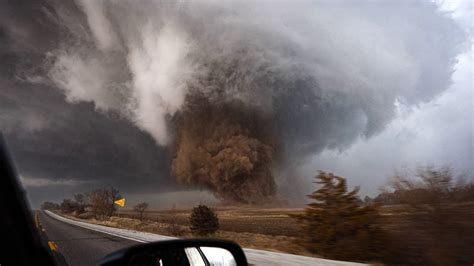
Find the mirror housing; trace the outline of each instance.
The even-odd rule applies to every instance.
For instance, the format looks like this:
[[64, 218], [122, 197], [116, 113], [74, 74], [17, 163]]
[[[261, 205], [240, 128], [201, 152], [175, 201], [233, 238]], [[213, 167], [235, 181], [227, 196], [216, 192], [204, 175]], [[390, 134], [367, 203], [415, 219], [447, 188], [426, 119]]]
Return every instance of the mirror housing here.
[[[150, 256], [161, 256], [155, 254], [170, 253], [169, 251], [173, 251], [173, 256], [177, 256], [176, 251], [180, 251], [180, 254], [185, 254], [184, 250], [187, 250], [195, 248], [204, 259], [204, 264], [197, 264], [200, 265], [212, 265], [206, 258], [201, 248], [221, 249], [226, 253], [233, 256], [233, 262], [228, 265], [247, 266], [247, 261], [244, 253], [240, 246], [234, 242], [225, 240], [209, 239], [177, 239], [173, 240], [160, 241], [137, 245], [114, 252], [104, 257], [100, 263], [100, 265], [107, 266], [130, 266], [141, 265], [145, 266], [154, 265], [176, 265], [178, 266], [176, 260], [169, 264], [163, 264], [155, 258], [153, 258], [154, 263], [147, 262], [135, 258], [142, 256], [146, 256], [149, 262]], [[189, 263], [184, 265], [194, 265]], [[185, 257], [187, 255], [179, 255]]]

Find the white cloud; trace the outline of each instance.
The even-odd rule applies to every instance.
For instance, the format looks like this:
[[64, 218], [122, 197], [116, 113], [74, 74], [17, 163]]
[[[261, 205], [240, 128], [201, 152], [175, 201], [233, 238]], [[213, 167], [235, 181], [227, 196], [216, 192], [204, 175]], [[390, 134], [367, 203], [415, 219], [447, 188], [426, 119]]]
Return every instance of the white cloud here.
[[53, 67], [50, 71], [49, 75], [59, 87], [63, 89], [68, 101], [72, 102], [85, 101], [94, 102], [98, 108], [106, 110], [112, 107], [108, 91], [109, 85], [110, 87], [107, 67], [103, 62], [94, 58], [83, 57], [78, 54], [70, 53], [62, 53], [57, 56]]
[[104, 11], [104, 0], [79, 0], [80, 3], [84, 10], [87, 15], [87, 19], [91, 30], [95, 38], [96, 43], [100, 50], [104, 50], [117, 49], [119, 42], [118, 38], [113, 30], [112, 30], [110, 22], [106, 17]]
[[135, 122], [138, 126], [151, 134], [159, 144], [164, 145], [168, 144], [169, 140], [169, 136], [165, 119], [167, 114], [172, 114], [179, 110], [184, 101], [186, 90], [186, 83], [191, 72], [191, 67], [186, 61], [186, 57], [189, 53], [191, 48], [190, 41], [184, 32], [171, 23], [167, 23], [163, 27], [157, 29], [153, 24], [149, 23], [139, 30], [142, 31], [139, 39], [135, 40], [130, 40], [129, 47], [128, 62], [132, 76], [134, 104], [133, 110]]

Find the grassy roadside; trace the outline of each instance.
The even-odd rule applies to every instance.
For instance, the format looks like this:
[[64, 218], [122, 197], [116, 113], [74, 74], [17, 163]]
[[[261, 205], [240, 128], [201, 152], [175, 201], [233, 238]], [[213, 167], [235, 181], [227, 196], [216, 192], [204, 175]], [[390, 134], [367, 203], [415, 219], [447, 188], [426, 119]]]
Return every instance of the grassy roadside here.
[[[238, 243], [245, 248], [250, 248], [316, 257], [310, 253], [301, 247], [295, 244], [300, 233], [296, 223], [292, 218], [288, 217], [288, 212], [298, 212], [301, 210], [287, 209], [223, 209], [216, 211], [219, 217], [221, 228], [216, 234], [208, 237], [223, 239], [232, 240]], [[179, 237], [186, 238], [193, 238], [188, 221], [190, 210], [180, 210], [175, 212], [165, 211], [153, 211], [147, 212], [146, 217], [143, 221], [136, 218], [136, 213], [129, 211], [122, 211], [111, 217], [105, 220], [98, 220], [86, 214], [78, 217], [71, 214], [61, 214], [76, 220], [112, 227], [141, 231], [170, 236], [176, 236], [168, 229], [173, 222], [181, 227], [182, 233]]]

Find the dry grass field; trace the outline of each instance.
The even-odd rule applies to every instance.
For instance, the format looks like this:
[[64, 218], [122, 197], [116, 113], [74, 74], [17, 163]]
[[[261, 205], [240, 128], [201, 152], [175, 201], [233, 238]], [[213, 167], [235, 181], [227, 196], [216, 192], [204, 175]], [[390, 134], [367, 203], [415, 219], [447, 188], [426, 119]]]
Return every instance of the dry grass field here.
[[[289, 217], [288, 214], [302, 213], [302, 209], [282, 208], [273, 209], [251, 208], [219, 208], [215, 210], [219, 218], [220, 225], [220, 229], [216, 234], [210, 237], [232, 240], [238, 243], [245, 248], [251, 248], [310, 256], [314, 256], [295, 244], [298, 240], [301, 233], [295, 219]], [[188, 218], [191, 212], [191, 209], [179, 209], [174, 211], [166, 210], [151, 210], [146, 212], [145, 217], [141, 222], [138, 218], [138, 214], [131, 210], [124, 209], [119, 211], [116, 215], [107, 220], [96, 220], [92, 218], [86, 220], [89, 222], [114, 227], [150, 232], [158, 234], [173, 236], [172, 232], [169, 230], [170, 224], [178, 224], [182, 230], [182, 235], [179, 237], [190, 238], [194, 237], [189, 230], [189, 223]], [[88, 215], [81, 215], [82, 220]]]
[[[302, 209], [282, 208], [272, 209], [250, 208], [221, 208], [215, 210], [219, 218], [220, 229], [224, 231], [243, 233], [243, 232], [277, 236], [299, 237], [301, 233], [295, 220], [289, 217], [288, 214], [302, 213]], [[188, 218], [191, 212], [190, 208], [172, 211], [168, 210], [158, 211], [147, 211], [145, 219], [165, 223], [169, 223], [174, 219], [179, 224], [183, 226], [189, 226], [189, 222]], [[136, 218], [138, 214], [129, 210], [122, 210], [116, 215], [120, 217]]]
[[[300, 255], [315, 256], [296, 244], [302, 233], [297, 221], [289, 216], [289, 214], [296, 214], [304, 212], [302, 208], [270, 208], [240, 207], [214, 208], [219, 218], [220, 229], [216, 234], [210, 237], [232, 240], [238, 243], [245, 248], [251, 248], [295, 254]], [[88, 222], [114, 227], [144, 231], [164, 235], [173, 236], [173, 232], [169, 228], [171, 223], [179, 225], [182, 231], [180, 237], [189, 238], [194, 237], [189, 228], [189, 216], [192, 209], [160, 210], [150, 210], [146, 212], [143, 220], [138, 220], [139, 214], [129, 209], [121, 209], [116, 215], [107, 220], [102, 220], [88, 219]], [[390, 207], [385, 210], [385, 215], [392, 215], [399, 212], [396, 207]], [[82, 215], [83, 219], [88, 215]]]
[[[238, 243], [243, 247], [308, 256], [315, 256], [297, 244], [302, 234], [298, 222], [288, 215], [302, 213], [303, 209], [289, 208], [277, 208], [227, 207], [225, 208], [213, 208], [219, 217], [220, 229], [216, 234], [209, 237], [232, 240]], [[170, 230], [171, 225], [177, 225], [180, 230], [179, 238], [195, 238], [189, 228], [189, 221], [190, 209], [164, 210], [153, 210], [147, 211], [143, 220], [138, 219], [139, 214], [131, 210], [121, 209], [116, 215], [106, 220], [95, 220], [86, 213], [77, 217], [69, 216], [75, 219], [80, 218], [89, 222], [114, 227], [142, 231], [171, 236], [175, 236], [174, 231]], [[406, 256], [406, 252], [429, 250], [436, 241], [433, 240], [429, 230], [425, 230], [424, 222], [408, 211], [407, 206], [401, 205], [391, 205], [381, 207], [383, 219], [380, 221], [392, 236], [392, 245], [400, 250], [392, 254]], [[461, 225], [465, 228], [472, 228], [472, 219], [453, 219], [458, 226], [454, 227], [451, 224], [441, 232], [448, 237], [447, 243], [458, 243], [452, 239], [455, 229]], [[455, 210], [464, 212], [464, 216], [469, 214], [471, 218], [474, 211], [474, 203], [454, 204]], [[473, 231], [466, 229], [465, 233]], [[464, 217], [460, 213], [457, 217]]]

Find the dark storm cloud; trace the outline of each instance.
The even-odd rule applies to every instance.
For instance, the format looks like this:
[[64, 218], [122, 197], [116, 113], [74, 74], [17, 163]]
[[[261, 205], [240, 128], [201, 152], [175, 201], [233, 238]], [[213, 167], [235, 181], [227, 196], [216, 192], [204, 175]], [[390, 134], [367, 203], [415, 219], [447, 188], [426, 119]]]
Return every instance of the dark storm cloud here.
[[[2, 44], [2, 107], [1, 124], [11, 142], [22, 171], [27, 175], [49, 178], [69, 178], [89, 180], [120, 180], [124, 183], [141, 178], [145, 182], [168, 183], [169, 163], [165, 150], [173, 141], [176, 133], [171, 118], [180, 115], [187, 106], [186, 100], [190, 93], [200, 93], [211, 103], [223, 104], [237, 102], [253, 112], [262, 113], [271, 120], [279, 145], [274, 168], [280, 190], [285, 193], [299, 192], [294, 169], [307, 157], [328, 149], [345, 150], [360, 137], [368, 139], [382, 131], [394, 119], [397, 101], [412, 106], [432, 100], [449, 86], [457, 54], [461, 51], [463, 33], [455, 23], [431, 2], [400, 1], [383, 3], [332, 1], [284, 3], [264, 2], [185, 2], [173, 3], [154, 1], [36, 1], [30, 5], [23, 1], [2, 4], [1, 32]], [[44, 162], [31, 160], [44, 157]]]
[[[22, 175], [41, 178], [56, 179], [71, 179], [90, 180], [103, 181], [103, 184], [121, 186], [131, 184], [138, 187], [154, 183], [156, 189], [164, 189], [156, 184], [164, 186], [170, 185], [166, 174], [168, 167], [166, 153], [163, 149], [155, 145], [153, 139], [122, 118], [94, 111], [93, 105], [86, 103], [71, 105], [65, 102], [64, 96], [56, 90], [40, 85], [28, 88], [28, 94], [18, 99], [9, 96], [9, 105], [2, 105], [2, 125], [6, 125], [4, 131]], [[15, 95], [14, 90], [27, 90], [13, 83], [17, 86], [2, 90], [2, 99], [6, 98], [4, 94]]]
[[[60, 34], [59, 27], [47, 17], [51, 11], [50, 6], [39, 1], [16, 1], [8, 2], [2, 1], [0, 24], [1, 63], [0, 68], [0, 127], [6, 138], [22, 176], [35, 179], [93, 181], [95, 182], [76, 183], [74, 190], [78, 191], [106, 185], [113, 185], [129, 191], [168, 190], [174, 182], [168, 178], [168, 158], [164, 148], [158, 147], [149, 135], [141, 131], [129, 121], [120, 116], [97, 111], [92, 103], [71, 104], [67, 102], [63, 93], [56, 88], [45, 78], [47, 74], [42, 66], [47, 58], [47, 52], [57, 46]], [[47, 190], [48, 183], [32, 188], [34, 197], [52, 195], [51, 190], [59, 193], [57, 185]]]

